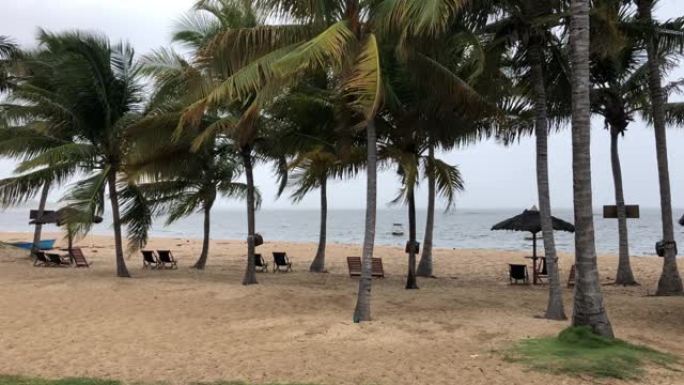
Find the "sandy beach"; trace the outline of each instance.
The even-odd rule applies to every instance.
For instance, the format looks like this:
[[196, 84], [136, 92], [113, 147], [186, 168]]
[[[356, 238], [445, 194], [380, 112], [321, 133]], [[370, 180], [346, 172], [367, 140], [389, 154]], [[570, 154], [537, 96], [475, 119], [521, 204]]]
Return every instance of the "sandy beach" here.
[[[358, 283], [347, 276], [346, 255], [360, 255], [360, 246], [329, 244], [327, 256], [328, 274], [310, 274], [307, 269], [315, 251], [316, 244], [266, 243], [257, 250], [268, 257], [272, 251], [287, 251], [294, 262], [294, 272], [285, 274], [258, 273], [259, 285], [245, 287], [240, 284], [244, 269], [244, 242], [213, 240], [206, 271], [190, 270], [199, 253], [201, 241], [175, 238], [153, 238], [147, 248], [171, 248], [179, 261], [179, 270], [143, 270], [139, 253], [126, 259], [132, 280], [114, 277], [113, 239], [94, 235], [79, 242], [92, 265], [89, 269], [33, 267], [25, 255], [9, 249], [0, 249], [0, 373], [55, 378], [78, 376], [179, 384], [201, 381], [240, 380], [262, 383], [371, 384], [387, 385], [432, 384], [623, 384], [618, 380], [575, 378], [532, 372], [522, 366], [505, 361], [501, 352], [522, 338], [555, 334], [569, 324], [536, 318], [545, 310], [547, 286], [509, 286], [506, 263], [529, 263], [522, 252], [438, 249], [434, 251], [436, 279], [420, 279], [417, 292], [403, 289], [407, 259], [401, 248], [376, 247], [376, 256], [383, 257], [387, 278], [373, 281], [373, 322], [358, 325], [350, 322]], [[642, 286], [626, 288], [604, 285], [606, 307], [618, 337], [684, 357], [684, 297], [652, 297], [662, 262], [656, 257], [632, 258], [634, 273]], [[640, 384], [684, 385], [683, 373], [650, 368]], [[607, 255], [599, 257], [600, 279], [607, 284], [614, 278], [617, 257]], [[561, 254], [561, 272], [565, 283], [573, 256]], [[0, 242], [30, 239], [29, 234], [1, 233]], [[570, 315], [572, 290], [565, 289], [566, 312]], [[46, 234], [44, 238], [61, 238], [62, 234]]]

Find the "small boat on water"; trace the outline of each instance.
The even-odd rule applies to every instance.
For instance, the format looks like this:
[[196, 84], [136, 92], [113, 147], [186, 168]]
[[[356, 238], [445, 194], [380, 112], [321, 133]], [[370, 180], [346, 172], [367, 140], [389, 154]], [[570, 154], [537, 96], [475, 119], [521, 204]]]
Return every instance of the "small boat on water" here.
[[392, 235], [396, 236], [400, 236], [404, 235], [403, 225], [400, 223], [394, 223], [392, 227], [392, 232], [391, 230]]
[[[53, 248], [56, 241], [55, 239], [49, 239], [47, 240], [41, 240], [38, 244], [38, 249], [43, 250], [49, 250]], [[19, 248], [28, 250], [32, 250], [33, 242], [12, 242], [14, 243], [9, 243], [9, 245]]]

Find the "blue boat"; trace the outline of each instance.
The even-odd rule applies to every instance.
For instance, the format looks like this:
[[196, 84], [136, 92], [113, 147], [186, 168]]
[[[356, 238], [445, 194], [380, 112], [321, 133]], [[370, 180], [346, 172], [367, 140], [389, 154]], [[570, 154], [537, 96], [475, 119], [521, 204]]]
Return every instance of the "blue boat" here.
[[[38, 249], [43, 250], [49, 250], [53, 248], [56, 241], [55, 239], [50, 239], [48, 240], [41, 240], [38, 244]], [[30, 250], [32, 249], [33, 243], [31, 242], [15, 242], [13, 243], [8, 243], [11, 245], [15, 247], [23, 249]]]

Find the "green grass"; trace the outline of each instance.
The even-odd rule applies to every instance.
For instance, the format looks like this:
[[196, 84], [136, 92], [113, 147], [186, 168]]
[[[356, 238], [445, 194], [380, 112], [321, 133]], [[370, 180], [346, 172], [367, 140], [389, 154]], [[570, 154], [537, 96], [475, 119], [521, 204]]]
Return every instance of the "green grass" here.
[[[0, 385], [122, 385], [122, 381], [112, 380], [95, 379], [85, 378], [67, 378], [56, 380], [51, 380], [25, 377], [0, 375]], [[249, 385], [248, 383], [237, 381], [228, 381], [230, 382], [220, 381], [222, 382], [204, 383], [193, 383], [190, 385]], [[314, 384], [299, 384], [292, 383], [284, 385], [312, 385]], [[145, 384], [135, 383], [135, 385], [143, 385]], [[154, 385], [159, 385], [163, 383], [158, 383]]]
[[678, 362], [677, 358], [670, 354], [660, 352], [644, 346], [634, 345], [618, 339], [610, 339], [596, 335], [587, 327], [572, 327], [564, 330], [556, 337], [538, 338], [521, 341], [510, 350], [505, 352], [505, 356], [508, 361], [522, 363], [535, 370], [561, 374], [578, 375], [588, 375], [596, 377], [606, 377], [622, 379], [637, 379], [643, 374], [645, 365], [650, 364], [676, 370], [671, 365]]

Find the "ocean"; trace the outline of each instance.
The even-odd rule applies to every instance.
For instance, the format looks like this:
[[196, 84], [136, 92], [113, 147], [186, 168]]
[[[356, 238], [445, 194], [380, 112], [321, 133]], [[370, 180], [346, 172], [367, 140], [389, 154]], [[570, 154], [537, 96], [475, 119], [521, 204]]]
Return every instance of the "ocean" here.
[[[480, 248], [527, 251], [531, 249], [530, 233], [489, 230], [492, 225], [519, 213], [523, 210], [507, 209], [475, 210], [457, 209], [447, 212], [437, 210], [435, 217], [434, 247], [447, 248]], [[263, 235], [265, 242], [282, 240], [298, 242], [317, 242], [319, 229], [319, 211], [311, 209], [265, 209], [257, 212], [256, 221], [257, 231]], [[660, 210], [641, 208], [641, 218], [628, 220], [631, 255], [655, 255], [654, 245], [661, 237]], [[363, 238], [365, 211], [360, 210], [329, 210], [327, 239], [329, 243], [362, 244]], [[398, 209], [378, 209], [376, 233], [376, 244], [404, 247], [408, 232], [407, 215], [406, 210]], [[246, 235], [246, 216], [244, 211], [233, 209], [214, 209], [212, 219], [212, 239], [244, 239]], [[194, 215], [167, 226], [163, 217], [157, 220], [151, 231], [151, 237], [195, 238], [201, 240], [203, 223], [202, 215]], [[603, 219], [599, 213], [594, 215], [597, 252], [602, 253], [617, 253], [618, 246], [617, 223], [616, 219]], [[0, 232], [30, 232], [33, 228], [28, 225], [28, 209], [11, 208], [0, 212]], [[559, 251], [574, 252], [574, 239], [572, 233], [556, 232], [556, 244]], [[676, 223], [683, 210], [675, 210], [675, 235], [681, 250], [684, 250], [684, 228]], [[93, 227], [93, 234], [102, 235], [112, 234], [110, 222], [105, 214], [105, 222]], [[422, 242], [425, 223], [425, 210], [418, 210], [418, 239]], [[553, 215], [570, 222], [574, 220], [572, 210], [555, 210]], [[391, 235], [392, 223], [402, 223], [406, 235], [402, 237]], [[47, 226], [45, 231], [58, 231], [55, 226]], [[543, 250], [541, 241], [538, 246]]]

